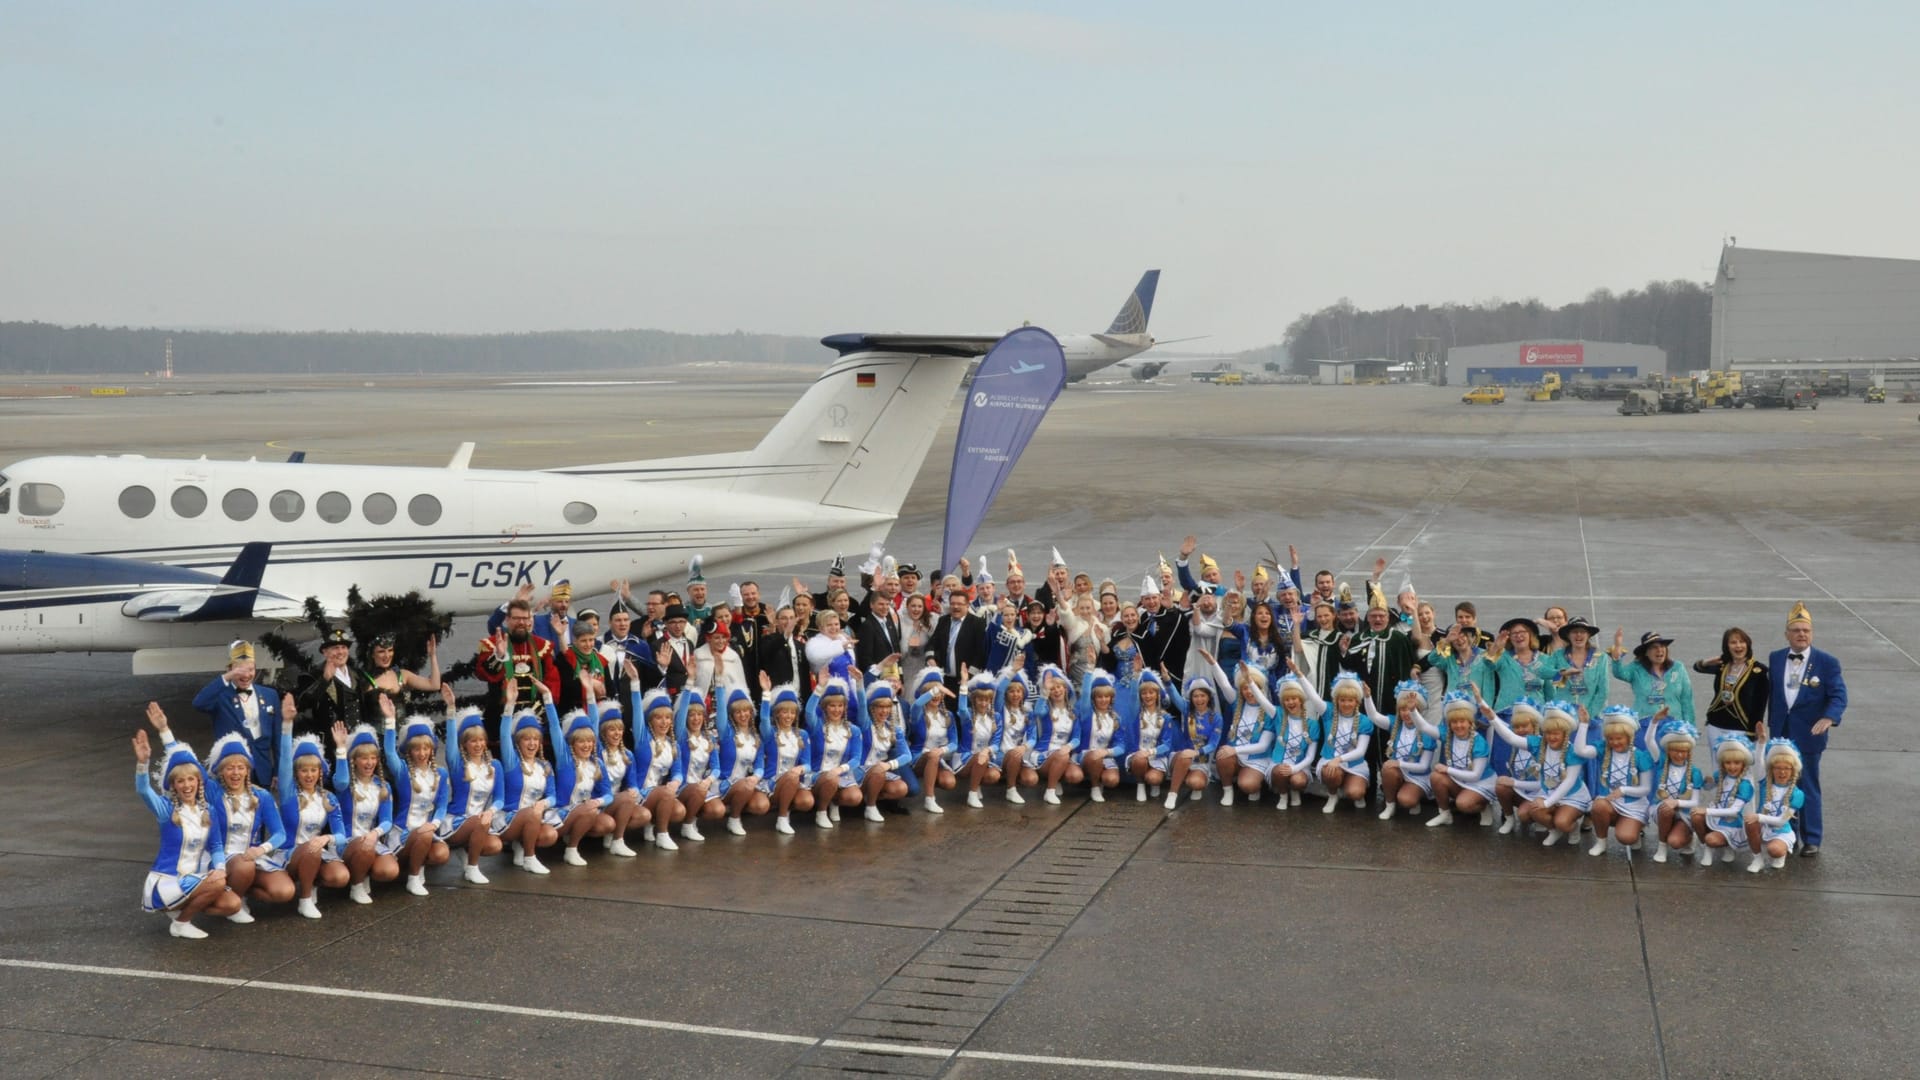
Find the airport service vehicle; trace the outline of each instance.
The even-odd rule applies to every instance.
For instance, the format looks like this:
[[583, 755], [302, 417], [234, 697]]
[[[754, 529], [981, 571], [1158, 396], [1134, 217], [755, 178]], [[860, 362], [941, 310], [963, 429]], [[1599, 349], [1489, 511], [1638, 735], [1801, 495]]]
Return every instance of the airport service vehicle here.
[[1700, 399], [1694, 394], [1691, 385], [1683, 382], [1675, 385], [1659, 393], [1659, 411], [1670, 413], [1698, 413], [1702, 407]]
[[1863, 403], [1886, 403], [1886, 396], [1884, 387], [1874, 386], [1868, 388], [1863, 399]]
[[444, 468], [151, 458], [137, 455], [40, 457], [17, 462], [0, 473], [0, 550], [0, 595], [0, 652], [134, 652], [134, 671], [142, 674], [219, 669], [227, 641], [276, 628], [292, 637], [311, 633], [299, 609], [309, 595], [339, 614], [353, 585], [368, 597], [418, 591], [445, 613], [486, 613], [525, 584], [544, 590], [564, 579], [593, 588], [613, 579], [654, 580], [679, 575], [697, 553], [709, 573], [827, 561], [842, 551], [862, 550], [888, 532], [970, 364], [993, 343], [930, 349], [923, 335], [847, 334], [824, 339], [839, 355], [753, 449], [735, 453], [524, 471], [469, 468], [473, 444], [463, 444]]
[[1559, 401], [1563, 394], [1563, 386], [1560, 375], [1555, 372], [1547, 372], [1540, 381], [1529, 385], [1525, 394], [1525, 401]]
[[1217, 386], [1240, 386], [1245, 384], [1245, 376], [1239, 371], [1229, 371], [1212, 380], [1213, 384]]
[[1504, 389], [1498, 386], [1486, 385], [1472, 388], [1462, 395], [1462, 402], [1468, 404], [1505, 404], [1506, 396]]
[[1808, 408], [1817, 409], [1819, 397], [1817, 391], [1799, 382], [1777, 377], [1751, 382], [1743, 396], [1743, 402], [1756, 408], [1782, 407], [1787, 409]]
[[1742, 388], [1741, 373], [1737, 372], [1714, 370], [1694, 380], [1695, 388], [1703, 406], [1716, 406], [1724, 408], [1736, 408], [1742, 406], [1741, 393]]
[[1617, 409], [1619, 414], [1625, 416], [1641, 416], [1650, 415], [1661, 411], [1660, 393], [1649, 389], [1637, 388], [1628, 390]]

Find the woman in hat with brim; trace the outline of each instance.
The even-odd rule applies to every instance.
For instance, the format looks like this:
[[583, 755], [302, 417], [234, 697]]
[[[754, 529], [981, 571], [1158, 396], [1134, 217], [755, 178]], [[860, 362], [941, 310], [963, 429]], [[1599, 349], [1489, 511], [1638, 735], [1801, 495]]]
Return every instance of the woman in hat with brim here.
[[1710, 867], [1714, 863], [1716, 850], [1727, 849], [1733, 852], [1750, 851], [1750, 840], [1744, 825], [1744, 818], [1754, 795], [1754, 787], [1749, 772], [1754, 756], [1751, 741], [1742, 735], [1730, 735], [1717, 740], [1713, 747], [1717, 769], [1710, 785], [1701, 791], [1700, 805], [1692, 813], [1692, 828], [1700, 843], [1696, 862], [1701, 867]]
[[[1599, 741], [1598, 718], [1606, 707], [1611, 679], [1611, 668], [1607, 654], [1596, 646], [1599, 629], [1583, 616], [1575, 616], [1560, 628], [1558, 633], [1566, 646], [1559, 654], [1561, 666], [1556, 673], [1550, 697], [1567, 701], [1584, 709], [1590, 723], [1585, 737], [1591, 744]], [[1599, 782], [1597, 758], [1586, 763], [1585, 785], [1591, 792]]]
[[1613, 648], [1609, 651], [1614, 678], [1630, 684], [1634, 693], [1633, 713], [1638, 717], [1650, 717], [1665, 709], [1670, 717], [1690, 723], [1696, 722], [1690, 678], [1685, 668], [1671, 660], [1670, 648], [1674, 640], [1651, 631], [1643, 634], [1640, 643], [1633, 649], [1634, 661], [1625, 661], [1624, 630], [1616, 630]]
[[1539, 700], [1550, 695], [1563, 663], [1559, 653], [1542, 650], [1539, 624], [1531, 619], [1521, 617], [1508, 620], [1500, 629], [1490, 650], [1492, 663], [1498, 676], [1498, 695], [1493, 705], [1497, 712], [1507, 710], [1514, 701], [1523, 696]]
[[151, 749], [145, 730], [138, 730], [132, 740], [136, 761], [135, 789], [155, 817], [160, 827], [161, 846], [143, 888], [143, 910], [170, 914], [169, 934], [190, 939], [206, 938], [206, 932], [193, 925], [192, 919], [203, 912], [230, 917], [242, 912], [243, 898], [228, 887], [227, 871], [211, 866], [209, 847], [221, 840], [213, 831], [213, 814], [207, 799], [208, 781], [192, 751], [172, 738], [165, 717], [156, 702], [148, 702], [147, 718], [160, 736], [166, 753], [161, 788], [155, 788], [149, 768]]

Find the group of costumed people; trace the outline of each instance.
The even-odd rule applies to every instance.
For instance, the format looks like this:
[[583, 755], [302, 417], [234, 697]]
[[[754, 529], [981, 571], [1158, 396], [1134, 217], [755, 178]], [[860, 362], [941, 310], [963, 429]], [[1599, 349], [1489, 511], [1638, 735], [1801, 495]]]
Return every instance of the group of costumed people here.
[[316, 920], [321, 886], [370, 904], [373, 884], [404, 879], [407, 892], [426, 896], [425, 872], [459, 852], [465, 882], [488, 884], [481, 861], [510, 849], [514, 868], [544, 876], [543, 849], [578, 867], [594, 845], [614, 858], [706, 840], [701, 824], [745, 836], [747, 820], [771, 816], [774, 833], [793, 834], [795, 814], [833, 830], [845, 809], [878, 824], [891, 812], [945, 813], [937, 793], [965, 788], [965, 805], [982, 809], [989, 787], [1018, 805], [1034, 787], [1050, 805], [1077, 787], [1098, 803], [1127, 789], [1170, 810], [1218, 785], [1220, 803], [1298, 808], [1306, 795], [1389, 819], [1427, 814], [1427, 827], [1476, 824], [1552, 846], [1652, 848], [1652, 860], [1738, 861], [1753, 873], [1820, 850], [1820, 755], [1847, 702], [1839, 661], [1812, 646], [1812, 614], [1796, 603], [1781, 648], [1763, 662], [1745, 630], [1727, 629], [1718, 654], [1692, 665], [1713, 687], [1703, 716], [1669, 638], [1649, 631], [1632, 648], [1560, 606], [1483, 631], [1473, 604], [1461, 601], [1444, 627], [1408, 581], [1390, 602], [1377, 561], [1358, 604], [1330, 570], [1303, 581], [1295, 549], [1226, 578], [1191, 536], [1124, 602], [1115, 583], [1072, 573], [1059, 552], [1032, 593], [1013, 550], [1001, 584], [980, 558], [928, 582], [876, 546], [859, 570], [859, 603], [837, 558], [817, 594], [797, 579], [770, 605], [749, 580], [711, 597], [696, 556], [684, 594], [657, 589], [641, 599], [616, 580], [606, 625], [562, 583], [537, 605], [528, 587], [495, 611], [472, 664], [485, 694], [461, 707], [429, 641], [426, 673], [395, 668], [393, 640], [376, 639], [357, 664], [344, 630], [322, 639], [320, 675], [293, 695], [259, 684], [251, 644], [234, 642], [228, 667], [193, 702], [213, 720], [214, 743], [204, 759], [175, 737], [157, 703], [146, 714], [162, 746], [157, 777], [146, 730], [135, 735], [136, 788], [159, 822], [162, 846], [146, 882], [143, 907], [170, 915], [173, 935], [200, 939], [200, 913], [251, 923], [253, 903], [288, 904]]

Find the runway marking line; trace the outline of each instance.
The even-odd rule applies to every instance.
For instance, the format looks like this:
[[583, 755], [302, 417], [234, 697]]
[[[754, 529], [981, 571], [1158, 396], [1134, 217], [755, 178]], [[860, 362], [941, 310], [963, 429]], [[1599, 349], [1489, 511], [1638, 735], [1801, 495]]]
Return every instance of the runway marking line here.
[[600, 1024], [783, 1044], [923, 1057], [956, 1058], [1039, 1065], [1264, 1080], [1364, 1080], [1368, 1078], [1216, 1066], [1188, 1065], [1009, 1053], [824, 1038], [643, 1018], [312, 985], [152, 970], [6, 958], [0, 958], [0, 967], [18, 969], [190, 983], [237, 989], [260, 990]]

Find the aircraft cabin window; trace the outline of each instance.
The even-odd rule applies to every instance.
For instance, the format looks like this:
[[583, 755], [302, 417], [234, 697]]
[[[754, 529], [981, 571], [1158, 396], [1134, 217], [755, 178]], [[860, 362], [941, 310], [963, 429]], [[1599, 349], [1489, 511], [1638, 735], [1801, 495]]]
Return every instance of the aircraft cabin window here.
[[4, 474], [0, 474], [0, 515], [10, 512], [11, 491], [7, 486], [7, 479]]
[[138, 519], [147, 517], [156, 507], [156, 498], [152, 490], [142, 485], [132, 485], [123, 490], [120, 494], [118, 501], [119, 509], [128, 517]]
[[289, 490], [281, 490], [273, 495], [269, 502], [269, 508], [273, 517], [282, 522], [292, 522], [300, 518], [304, 511], [305, 501], [299, 493]]
[[251, 519], [258, 511], [258, 498], [252, 491], [242, 488], [235, 488], [226, 493], [222, 501], [222, 509], [232, 521], [245, 521]]
[[414, 497], [408, 504], [408, 513], [411, 520], [417, 525], [428, 526], [435, 524], [441, 516], [442, 510], [439, 500], [432, 495], [422, 494]]
[[204, 490], [197, 486], [187, 485], [175, 489], [170, 498], [170, 505], [175, 514], [183, 518], [194, 518], [203, 513], [207, 505], [207, 496]]
[[374, 493], [364, 498], [361, 509], [364, 517], [371, 523], [383, 525], [392, 521], [397, 511], [397, 505], [392, 496], [384, 493]]
[[574, 501], [566, 504], [563, 512], [565, 520], [570, 524], [579, 525], [587, 524], [596, 519], [597, 509], [589, 503]]
[[19, 510], [21, 514], [37, 517], [51, 516], [59, 512], [64, 505], [64, 491], [56, 485], [45, 483], [30, 483], [22, 483], [19, 494]]
[[335, 491], [331, 491], [322, 494], [315, 502], [316, 512], [321, 519], [329, 523], [340, 523], [347, 519], [351, 511], [351, 501], [345, 494]]

